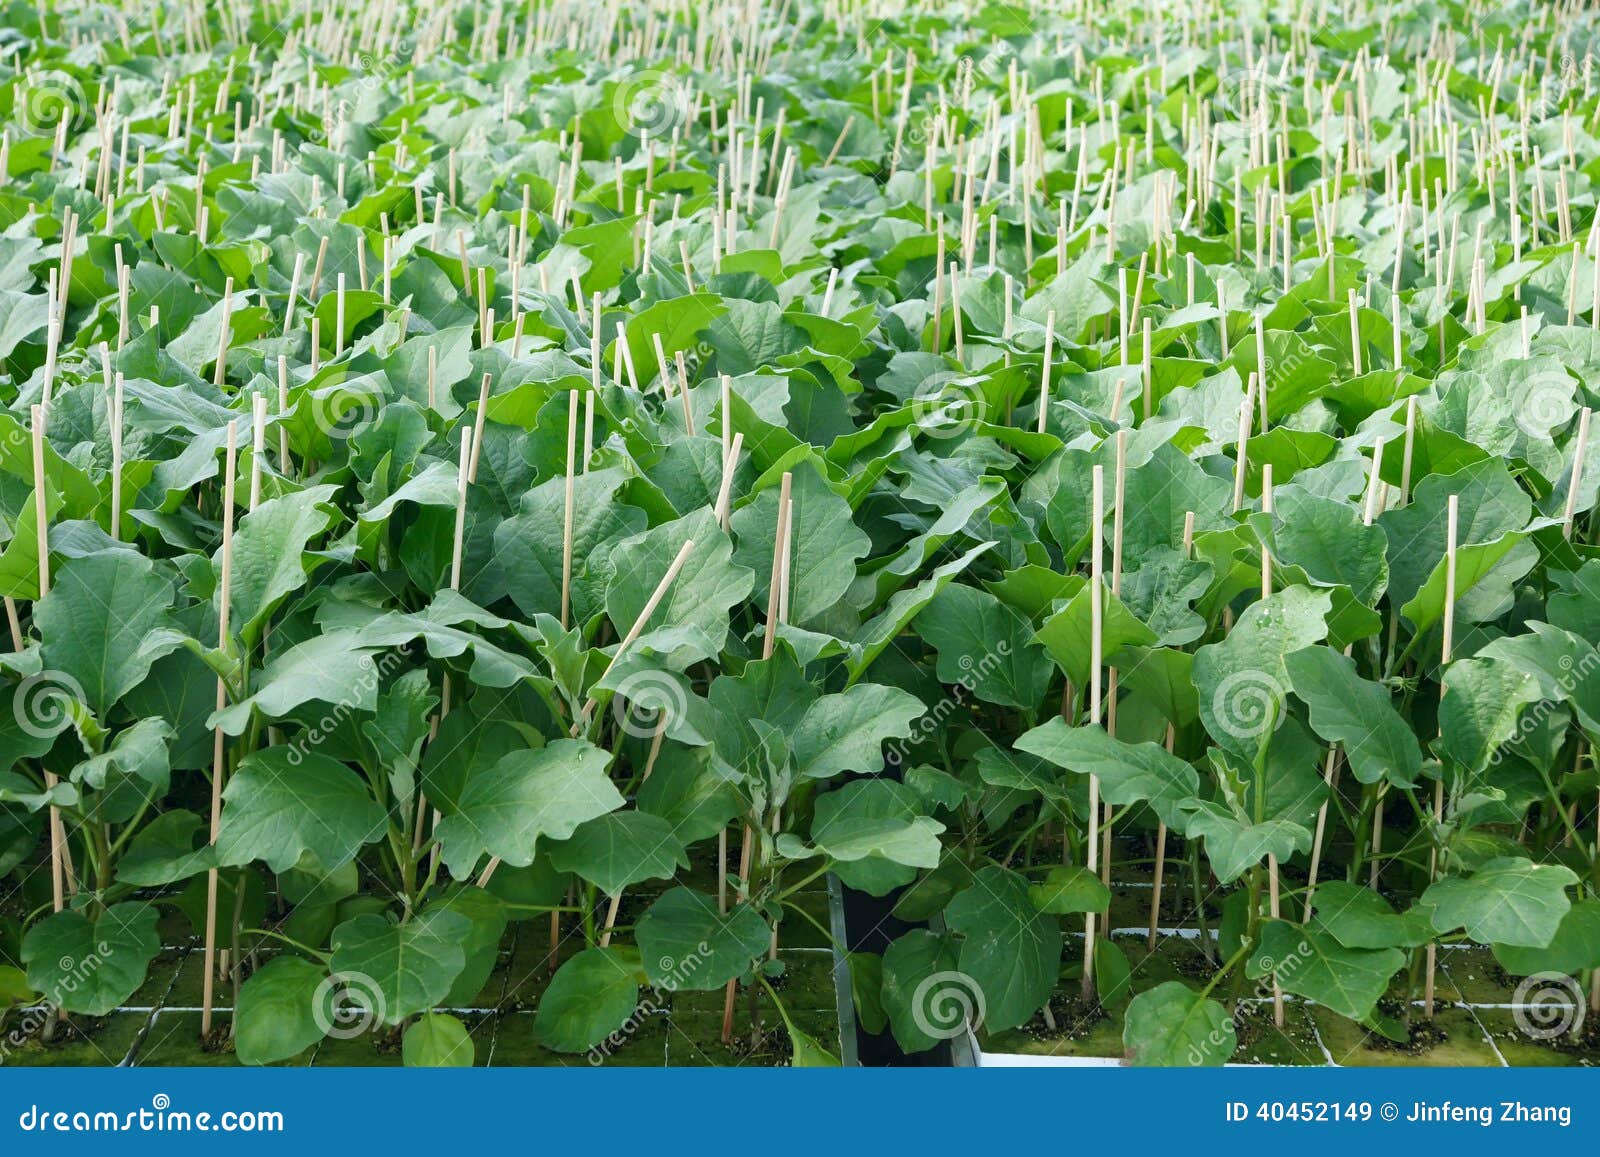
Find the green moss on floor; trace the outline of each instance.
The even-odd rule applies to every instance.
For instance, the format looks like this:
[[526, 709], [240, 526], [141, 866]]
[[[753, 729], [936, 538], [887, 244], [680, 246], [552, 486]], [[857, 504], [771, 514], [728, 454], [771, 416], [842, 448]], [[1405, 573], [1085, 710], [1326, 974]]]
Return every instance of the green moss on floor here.
[[1300, 1066], [1321, 1066], [1327, 1064], [1327, 1057], [1317, 1038], [1317, 1029], [1309, 1008], [1305, 1003], [1289, 999], [1284, 1002], [1284, 1023], [1282, 1027], [1275, 1025], [1273, 1003], [1269, 998], [1244, 1005], [1234, 1016], [1238, 1045], [1232, 1060], [1237, 1063], [1250, 1064]]
[[[148, 1013], [119, 1013], [103, 1018], [74, 1017], [57, 1028], [55, 1039], [48, 1043], [35, 1036], [7, 1049], [2, 1059], [4, 1065], [39, 1067], [61, 1067], [114, 1066], [120, 1064], [129, 1053], [148, 1019]], [[10, 1028], [14, 1030], [19, 1022], [11, 1021]]]
[[[239, 1063], [230, 1046], [216, 1050], [204, 1049], [200, 1043], [201, 1014], [197, 1011], [163, 1010], [156, 1015], [134, 1058], [137, 1067], [236, 1067]], [[214, 1024], [226, 1026], [229, 1022], [230, 1011], [224, 1010], [215, 1017]], [[306, 1064], [310, 1054], [310, 1049], [305, 1055], [290, 1063]]]
[[1492, 1036], [1496, 1046], [1509, 1064], [1514, 1066], [1589, 1067], [1600, 1066], [1600, 1037], [1585, 1032], [1581, 1041], [1568, 1033], [1546, 1039], [1535, 1038], [1518, 1023], [1514, 1009], [1479, 1009], [1475, 1012], [1485, 1031]]
[[[677, 1013], [670, 1020], [666, 1063], [674, 1066], [767, 1067], [788, 1065], [792, 1057], [792, 1045], [781, 1020], [768, 1005], [763, 1016], [763, 1034], [753, 1050], [750, 1044], [750, 1025], [741, 1005], [735, 1024], [734, 1040], [728, 1045], [721, 1043], [721, 1014]], [[839, 1049], [838, 1025], [831, 1013], [815, 1010], [791, 1010], [790, 1014], [798, 1030], [811, 1037], [837, 1057]]]
[[[664, 1014], [641, 1013], [627, 1028], [632, 1031], [618, 1031], [615, 1043], [606, 1043], [589, 1053], [568, 1054], [551, 1051], [538, 1043], [534, 1034], [535, 1015], [530, 1012], [518, 1012], [496, 1018], [492, 1046], [487, 1055], [487, 1063], [494, 1067], [661, 1067], [665, 1062], [668, 1029], [667, 1018]], [[480, 1061], [486, 1055], [480, 1050]]]
[[[1365, 1067], [1492, 1067], [1501, 1063], [1470, 1012], [1454, 1006], [1439, 1006], [1433, 1025], [1444, 1034], [1444, 1039], [1427, 1046], [1409, 1050], [1324, 1008], [1312, 1007], [1311, 1012], [1322, 1040], [1336, 1064]], [[1420, 1009], [1413, 1014], [1420, 1018]]]
[[1041, 1015], [1037, 1015], [1024, 1025], [994, 1033], [980, 1034], [980, 1046], [984, 1052], [1022, 1054], [1031, 1056], [1120, 1058], [1124, 1055], [1121, 1010], [1104, 1011], [1098, 1007], [1087, 1007], [1065, 997], [1051, 1003], [1056, 1027], [1052, 1029]]

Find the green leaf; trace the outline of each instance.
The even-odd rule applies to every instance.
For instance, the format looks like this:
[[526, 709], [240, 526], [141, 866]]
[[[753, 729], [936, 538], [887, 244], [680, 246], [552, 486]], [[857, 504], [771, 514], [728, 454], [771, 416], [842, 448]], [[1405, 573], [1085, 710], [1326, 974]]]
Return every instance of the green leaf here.
[[1031, 902], [1025, 877], [992, 864], [977, 871], [973, 886], [956, 895], [947, 909], [945, 918], [951, 929], [963, 936], [957, 968], [970, 978], [982, 995], [984, 1012], [982, 1021], [993, 1032], [1025, 1023], [1050, 996], [1058, 976], [1063, 943], [1055, 916], [1040, 913]]
[[580, 824], [621, 807], [625, 803], [608, 776], [611, 755], [583, 740], [560, 739], [539, 749], [508, 752], [489, 767], [475, 770], [462, 792], [457, 809], [443, 819], [434, 833], [445, 851], [445, 862], [457, 879], [465, 877], [485, 853], [499, 857], [510, 866], [525, 867], [532, 863], [538, 839], [569, 839]]
[[1044, 883], [1029, 885], [1029, 897], [1039, 911], [1059, 915], [1105, 911], [1110, 901], [1110, 891], [1094, 872], [1080, 865], [1059, 865], [1051, 868]]
[[1445, 690], [1439, 709], [1440, 736], [1435, 747], [1463, 775], [1474, 778], [1486, 770], [1497, 751], [1517, 734], [1521, 710], [1541, 697], [1539, 683], [1529, 672], [1494, 660], [1470, 659], [1452, 663], [1444, 675]]
[[337, 927], [332, 934], [331, 970], [352, 991], [372, 1000], [368, 1008], [374, 1021], [393, 1026], [442, 1002], [465, 963], [463, 941], [470, 935], [472, 924], [466, 917], [439, 907], [422, 912], [408, 922], [398, 923], [383, 915], [368, 913], [354, 917]]
[[1478, 943], [1506, 945], [1512, 947], [1545, 948], [1552, 942], [1572, 905], [1565, 890], [1578, 882], [1572, 870], [1556, 864], [1537, 864], [1523, 858], [1501, 857], [1490, 860], [1469, 876], [1445, 878], [1432, 884], [1423, 895], [1423, 903], [1431, 906], [1434, 929], [1443, 935], [1461, 927]]
[[1407, 956], [1397, 948], [1370, 950], [1347, 948], [1329, 933], [1280, 920], [1267, 920], [1261, 927], [1259, 944], [1247, 964], [1247, 974], [1254, 980], [1273, 974], [1282, 990], [1309, 998], [1340, 1015], [1359, 1022], [1367, 1018], [1386, 991], [1390, 981], [1404, 964]]
[[711, 508], [704, 509], [614, 545], [608, 558], [612, 570], [605, 597], [606, 612], [621, 634], [635, 627], [644, 608], [686, 541], [695, 543], [685, 563], [646, 624], [637, 645], [644, 646], [674, 630], [691, 632], [705, 644], [677, 651], [685, 664], [696, 659], [713, 657], [722, 649], [728, 630], [730, 609], [750, 595], [755, 577], [748, 569], [733, 563], [733, 545], [719, 527]]
[[465, 1025], [451, 1014], [429, 1013], [421, 1017], [406, 1030], [402, 1044], [402, 1057], [405, 1067], [472, 1067], [475, 1061], [475, 1047]]
[[559, 871], [574, 873], [597, 886], [605, 895], [617, 896], [625, 887], [643, 880], [672, 878], [679, 869], [688, 870], [689, 863], [682, 843], [667, 820], [644, 812], [632, 811], [604, 814], [579, 825], [568, 840], [550, 846], [551, 864]]
[[1059, 716], [1019, 737], [1016, 747], [1075, 773], [1098, 776], [1102, 799], [1117, 806], [1146, 802], [1169, 827], [1183, 831], [1185, 815], [1181, 807], [1195, 796], [1199, 785], [1198, 775], [1190, 765], [1152, 742], [1133, 744], [1114, 738], [1097, 725], [1085, 725], [1074, 728]]
[[1493, 944], [1494, 956], [1509, 973], [1526, 976], [1542, 972], [1558, 972], [1575, 976], [1586, 970], [1600, 967], [1600, 898], [1591, 897], [1574, 904], [1562, 919], [1553, 938], [1544, 948], [1521, 947], [1505, 944]]
[[[322, 560], [306, 554], [308, 543], [328, 529], [338, 515], [331, 503], [338, 487], [326, 484], [261, 502], [256, 510], [243, 516], [233, 541], [230, 604], [234, 627], [246, 648], [254, 645], [265, 622], [287, 595], [305, 585], [311, 568]], [[213, 564], [221, 575], [220, 548]]]
[[218, 864], [234, 867], [259, 860], [278, 873], [292, 868], [309, 852], [330, 872], [352, 860], [362, 847], [381, 838], [388, 823], [383, 810], [371, 797], [359, 776], [328, 756], [291, 747], [269, 747], [246, 755], [224, 792], [225, 804], [216, 843]]
[[533, 1031], [540, 1044], [559, 1052], [576, 1053], [595, 1047], [623, 1025], [638, 1007], [640, 972], [638, 954], [626, 948], [587, 948], [561, 965], [540, 998]]
[[922, 638], [938, 652], [937, 674], [942, 683], [958, 685], [985, 702], [1031, 710], [1043, 699], [1050, 675], [1050, 664], [1044, 652], [1031, 641], [1032, 629], [1028, 621], [986, 591], [963, 585], [948, 585], [938, 592], [917, 620]]
[[1314, 923], [1345, 947], [1355, 949], [1410, 948], [1422, 946], [1434, 937], [1429, 913], [1425, 905], [1418, 905], [1398, 915], [1385, 899], [1372, 889], [1340, 880], [1329, 880], [1318, 885], [1315, 893]]
[[825, 694], [810, 705], [793, 733], [792, 742], [797, 774], [808, 778], [828, 778], [847, 771], [876, 772], [883, 764], [882, 744], [887, 740], [910, 737], [913, 723], [926, 713], [922, 702], [906, 691], [884, 685], [860, 683], [839, 694]]
[[1326, 619], [1332, 603], [1328, 592], [1293, 586], [1248, 606], [1223, 640], [1197, 649], [1192, 673], [1199, 692], [1200, 715], [1207, 731], [1222, 747], [1253, 760], [1268, 733], [1279, 725], [1284, 715], [1284, 699], [1290, 680], [1284, 664], [1285, 656], [1320, 641], [1326, 635]]
[[67, 1012], [103, 1017], [125, 1003], [144, 981], [147, 969], [162, 947], [156, 930], [158, 911], [153, 904], [126, 902], [106, 908], [96, 920], [76, 910], [58, 911], [32, 926], [23, 939], [21, 958], [27, 969], [28, 983], [52, 1005]]
[[[855, 525], [849, 504], [832, 489], [808, 459], [793, 471], [791, 490], [792, 512], [789, 621], [798, 625], [808, 623], [836, 605], [855, 579], [857, 562], [868, 554], [872, 543], [867, 534]], [[731, 522], [738, 544], [733, 556], [736, 563], [754, 573], [754, 602], [764, 612], [769, 588], [780, 493], [778, 486], [767, 486], [733, 514]]]
[[889, 944], [883, 955], [882, 1002], [896, 1040], [909, 1052], [922, 1052], [964, 1032], [970, 1020], [975, 1028], [982, 1020], [982, 997], [969, 977], [957, 971], [958, 951], [951, 938], [923, 929], [912, 929]]
[[[1092, 651], [1092, 590], [1085, 584], [1066, 606], [1049, 617], [1034, 636], [1075, 686], [1085, 686], [1088, 680]], [[1157, 634], [1135, 617], [1108, 589], [1102, 589], [1102, 657], [1108, 662], [1126, 647], [1154, 645], [1158, 640]]]
[[1232, 1019], [1222, 1005], [1198, 994], [1179, 981], [1167, 981], [1136, 996], [1125, 1012], [1123, 1038], [1130, 1064], [1138, 1066], [1178, 1067], [1221, 1066], [1231, 1057], [1236, 1047], [1236, 1037]]
[[242, 1063], [252, 1065], [272, 1064], [293, 1058], [323, 1039], [326, 1026], [318, 1023], [318, 997], [328, 979], [325, 969], [307, 960], [290, 956], [281, 956], [271, 960], [250, 975], [241, 988], [233, 1025], [236, 1054]]
[[1392, 705], [1388, 691], [1383, 686], [1358, 677], [1353, 661], [1324, 646], [1314, 646], [1286, 655], [1284, 662], [1293, 691], [1309, 707], [1311, 726], [1326, 742], [1343, 744], [1345, 756], [1356, 779], [1365, 785], [1385, 780], [1397, 787], [1413, 787], [1421, 771], [1422, 754], [1414, 734]]
[[1099, 1002], [1104, 1009], [1113, 1009], [1127, 1000], [1131, 992], [1131, 969], [1125, 954], [1107, 937], [1098, 937], [1094, 946], [1094, 981]]
[[713, 991], [747, 972], [753, 958], [768, 950], [772, 930], [755, 908], [738, 903], [725, 916], [719, 912], [716, 899], [684, 886], [664, 892], [639, 919], [635, 933], [645, 972], [653, 986], [668, 991]]
[[1170, 825], [1187, 836], [1205, 838], [1207, 855], [1219, 882], [1230, 883], [1271, 854], [1282, 863], [1298, 852], [1309, 851], [1313, 835], [1305, 826], [1288, 819], [1272, 818], [1259, 823], [1250, 823], [1213, 801], [1191, 800], [1181, 808], [1186, 818], [1178, 825]]
[[217, 865], [215, 850], [204, 837], [205, 822], [198, 814], [182, 809], [174, 809], [158, 816], [143, 826], [132, 839], [118, 861], [116, 878], [119, 882], [141, 887], [155, 887], [183, 880]]
[[176, 596], [171, 580], [157, 573], [154, 562], [130, 551], [116, 550], [69, 560], [61, 569], [49, 594], [37, 603], [33, 621], [41, 636], [43, 668], [66, 675], [82, 689], [83, 703], [102, 721], [111, 707], [145, 678], [155, 660], [179, 646], [184, 637], [173, 628], [170, 611]]

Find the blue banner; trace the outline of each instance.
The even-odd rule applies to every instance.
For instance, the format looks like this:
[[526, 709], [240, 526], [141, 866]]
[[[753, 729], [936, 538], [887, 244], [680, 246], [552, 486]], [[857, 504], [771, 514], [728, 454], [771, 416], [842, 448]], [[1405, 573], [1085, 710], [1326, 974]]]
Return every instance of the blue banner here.
[[1287, 1144], [1296, 1155], [1321, 1151], [1365, 1154], [1448, 1146], [1449, 1155], [1527, 1145], [1559, 1145], [1563, 1154], [1595, 1153], [1600, 1140], [1600, 1074], [1591, 1069], [1477, 1069], [973, 1070], [598, 1070], [574, 1069], [475, 1070], [281, 1069], [267, 1070], [127, 1069], [0, 1069], [0, 1153], [82, 1150], [178, 1153], [211, 1148], [229, 1152], [372, 1153], [382, 1146], [438, 1146], [437, 1153], [480, 1152], [503, 1142], [522, 1152], [646, 1146], [650, 1154], [705, 1151], [708, 1145], [762, 1155], [899, 1152], [927, 1144], [940, 1153], [1016, 1151], [1019, 1144], [1038, 1143], [1048, 1153], [1095, 1145], [1178, 1143], [1201, 1148]]

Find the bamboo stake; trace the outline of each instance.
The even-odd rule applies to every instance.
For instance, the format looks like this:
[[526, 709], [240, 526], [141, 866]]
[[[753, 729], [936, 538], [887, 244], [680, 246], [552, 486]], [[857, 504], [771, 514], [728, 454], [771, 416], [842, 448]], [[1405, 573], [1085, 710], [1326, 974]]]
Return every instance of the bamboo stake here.
[[[31, 429], [39, 593], [41, 600], [49, 594], [51, 586], [48, 534], [47, 495], [44, 456], [44, 437], [45, 411], [42, 404], [31, 407]], [[51, 844], [52, 911], [59, 912], [63, 910], [66, 891], [65, 834], [59, 808], [52, 804], [48, 816]], [[53, 790], [59, 781], [52, 771], [44, 772], [47, 790]]]
[[[1279, 861], [1274, 853], [1269, 852], [1267, 857], [1269, 884], [1269, 911], [1273, 919], [1281, 918]], [[1272, 465], [1268, 463], [1262, 466], [1262, 511], [1268, 517], [1269, 525], [1272, 512]], [[1261, 580], [1263, 601], [1270, 596], [1272, 587], [1272, 563], [1270, 551], [1263, 545], [1261, 552]], [[1283, 992], [1274, 972], [1273, 985], [1273, 1009], [1275, 1026], [1282, 1028], [1285, 1022]]]
[[[774, 651], [782, 597], [784, 564], [790, 530], [789, 518], [792, 512], [792, 473], [786, 471], [781, 477], [777, 523], [775, 533], [772, 572], [769, 583], [766, 625], [762, 656], [763, 660], [770, 659]], [[747, 822], [744, 827], [740, 861], [740, 900], [746, 903], [753, 851], [753, 827]], [[722, 1039], [725, 1043], [731, 1039], [737, 979], [727, 982], [725, 991]]]
[[[1091, 645], [1088, 700], [1090, 725], [1101, 723], [1101, 665], [1103, 646], [1102, 566], [1104, 501], [1104, 467], [1096, 464], [1092, 473], [1091, 551], [1090, 572]], [[1092, 773], [1089, 778], [1087, 849], [1087, 869], [1093, 875], [1098, 869], [1099, 778]], [[1085, 915], [1085, 941], [1082, 974], [1082, 1000], [1087, 1005], [1094, 996], [1094, 956], [1096, 929], [1095, 913], [1091, 911]]]
[[[1440, 694], [1442, 700], [1445, 690], [1444, 670], [1450, 663], [1453, 645], [1456, 586], [1458, 520], [1459, 512], [1457, 494], [1448, 498], [1447, 515], [1445, 594], [1442, 633]], [[1424, 990], [1424, 1010], [1426, 1018], [1433, 1019], [1435, 1010], [1435, 990], [1437, 955], [1437, 942], [1430, 939], [1426, 949], [1426, 974]], [[1443, 768], [1436, 783], [1432, 810], [1435, 823], [1442, 823], [1445, 803]], [[1436, 843], [1430, 850], [1430, 882], [1437, 877], [1438, 851]]]
[[1590, 408], [1585, 407], [1580, 414], [1572, 471], [1564, 508], [1563, 523], [1563, 538], [1571, 539], [1577, 505], [1584, 471], [1586, 448], [1592, 412]]
[[1046, 423], [1051, 397], [1050, 382], [1053, 353], [1055, 321], [1055, 311], [1047, 311], [1046, 329], [1044, 342], [1039, 409], [1037, 424], [1037, 433], [1046, 432]]
[[579, 403], [578, 390], [571, 390], [569, 394], [569, 401], [563, 523], [563, 559], [560, 621], [563, 631], [569, 627], [572, 566], [573, 560], [574, 488], [574, 473]]
[[[227, 428], [222, 519], [221, 574], [219, 584], [219, 650], [231, 651], [230, 628], [233, 528], [238, 435], [237, 421], [232, 421]], [[211, 1035], [216, 969], [216, 934], [218, 887], [218, 868], [208, 870], [207, 883], [201, 1031], [202, 1041]], [[215, 845], [220, 827], [223, 783], [226, 766], [225, 736], [220, 726], [213, 730], [213, 766], [210, 817], [210, 844]], [[227, 705], [228, 691], [226, 681], [218, 676], [216, 697], [217, 711], [221, 710]]]
[[[1156, 949], [1168, 833], [1167, 824], [1159, 820], [1156, 844], [1156, 855], [1153, 874], [1147, 949], [1152, 952]], [[1183, 557], [1187, 561], [1192, 555], [1195, 515], [1195, 511], [1188, 511], [1185, 515], [1183, 534]], [[1175, 728], [1170, 722], [1166, 730], [1165, 747], [1169, 755], [1175, 751]]]

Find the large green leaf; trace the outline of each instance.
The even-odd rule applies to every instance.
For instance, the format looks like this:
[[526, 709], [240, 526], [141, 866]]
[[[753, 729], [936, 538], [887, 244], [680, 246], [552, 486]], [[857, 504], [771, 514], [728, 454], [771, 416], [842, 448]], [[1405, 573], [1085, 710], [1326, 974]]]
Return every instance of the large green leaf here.
[[180, 645], [184, 637], [176, 630], [170, 612], [177, 595], [173, 584], [149, 559], [130, 551], [114, 550], [70, 560], [60, 569], [50, 593], [37, 603], [33, 618], [42, 640], [42, 660], [45, 670], [61, 673], [81, 689], [84, 705], [103, 721], [110, 707], [145, 678], [155, 660]]
[[1026, 1022], [1049, 997], [1057, 979], [1063, 943], [1055, 916], [1040, 912], [1032, 903], [1025, 877], [992, 864], [977, 871], [972, 886], [957, 894], [945, 912], [951, 930], [963, 936], [957, 968], [971, 979], [983, 996], [983, 1023], [996, 1032]]
[[1283, 990], [1306, 997], [1345, 1017], [1358, 1022], [1366, 1019], [1387, 990], [1391, 978], [1405, 964], [1406, 954], [1396, 948], [1369, 950], [1346, 947], [1331, 935], [1313, 927], [1306, 927], [1281, 920], [1268, 920], [1262, 925], [1259, 944], [1250, 957], [1246, 973], [1255, 980], [1271, 974]]
[[22, 942], [21, 958], [27, 969], [28, 984], [59, 1010], [91, 1016], [104, 1016], [125, 1003], [144, 981], [147, 968], [160, 950], [156, 907], [147, 903], [127, 902], [108, 907], [94, 920], [81, 911], [66, 910], [50, 915], [31, 927]]
[[585, 949], [562, 964], [543, 992], [534, 1023], [535, 1037], [546, 1047], [559, 1052], [579, 1053], [595, 1047], [624, 1025], [638, 1005], [641, 972], [637, 952], [626, 948], [598, 947]]
[[539, 839], [566, 840], [582, 823], [620, 808], [624, 801], [606, 773], [612, 756], [586, 741], [562, 739], [537, 749], [508, 752], [489, 767], [477, 769], [467, 782], [454, 812], [444, 817], [435, 833], [444, 850], [446, 864], [459, 879], [467, 875], [486, 852], [514, 867], [531, 865]]
[[318, 995], [328, 978], [325, 969], [303, 958], [284, 956], [273, 959], [251, 974], [239, 991], [239, 1005], [233, 1020], [235, 1048], [240, 1061], [248, 1065], [271, 1064], [293, 1058], [323, 1039], [329, 1024], [318, 1023]]
[[269, 747], [246, 756], [224, 791], [225, 805], [217, 835], [217, 862], [230, 867], [261, 860], [275, 871], [287, 871], [309, 852], [329, 871], [351, 861], [362, 847], [381, 838], [387, 825], [385, 814], [356, 774], [328, 756], [291, 747]]
[[720, 913], [716, 899], [689, 888], [678, 886], [661, 895], [640, 918], [635, 933], [646, 974], [653, 985], [664, 990], [713, 991], [749, 970], [752, 959], [766, 950], [770, 942], [771, 928], [754, 907], [736, 903], [726, 915]]
[[1177, 1067], [1221, 1066], [1231, 1057], [1236, 1047], [1236, 1036], [1232, 1019], [1222, 1005], [1195, 992], [1179, 981], [1167, 981], [1134, 997], [1124, 1017], [1123, 1041], [1131, 1064], [1143, 1066]]
[[1553, 941], [1572, 904], [1565, 891], [1578, 881], [1573, 871], [1557, 864], [1538, 864], [1523, 858], [1503, 857], [1488, 861], [1469, 876], [1445, 878], [1428, 887], [1422, 902], [1431, 906], [1434, 929], [1443, 934], [1462, 928], [1479, 943], [1543, 949]]
[[443, 1002], [465, 962], [463, 943], [471, 932], [471, 923], [465, 916], [439, 907], [423, 912], [403, 924], [376, 912], [358, 915], [333, 930], [330, 968], [349, 991], [371, 1001], [366, 1007], [373, 1021], [392, 1026]]
[[1327, 742], [1342, 744], [1350, 769], [1359, 782], [1366, 784], [1386, 781], [1400, 788], [1414, 785], [1421, 770], [1422, 754], [1413, 733], [1394, 708], [1384, 686], [1359, 678], [1352, 660], [1325, 646], [1312, 646], [1285, 656], [1285, 665], [1293, 691], [1309, 708], [1312, 728]]

